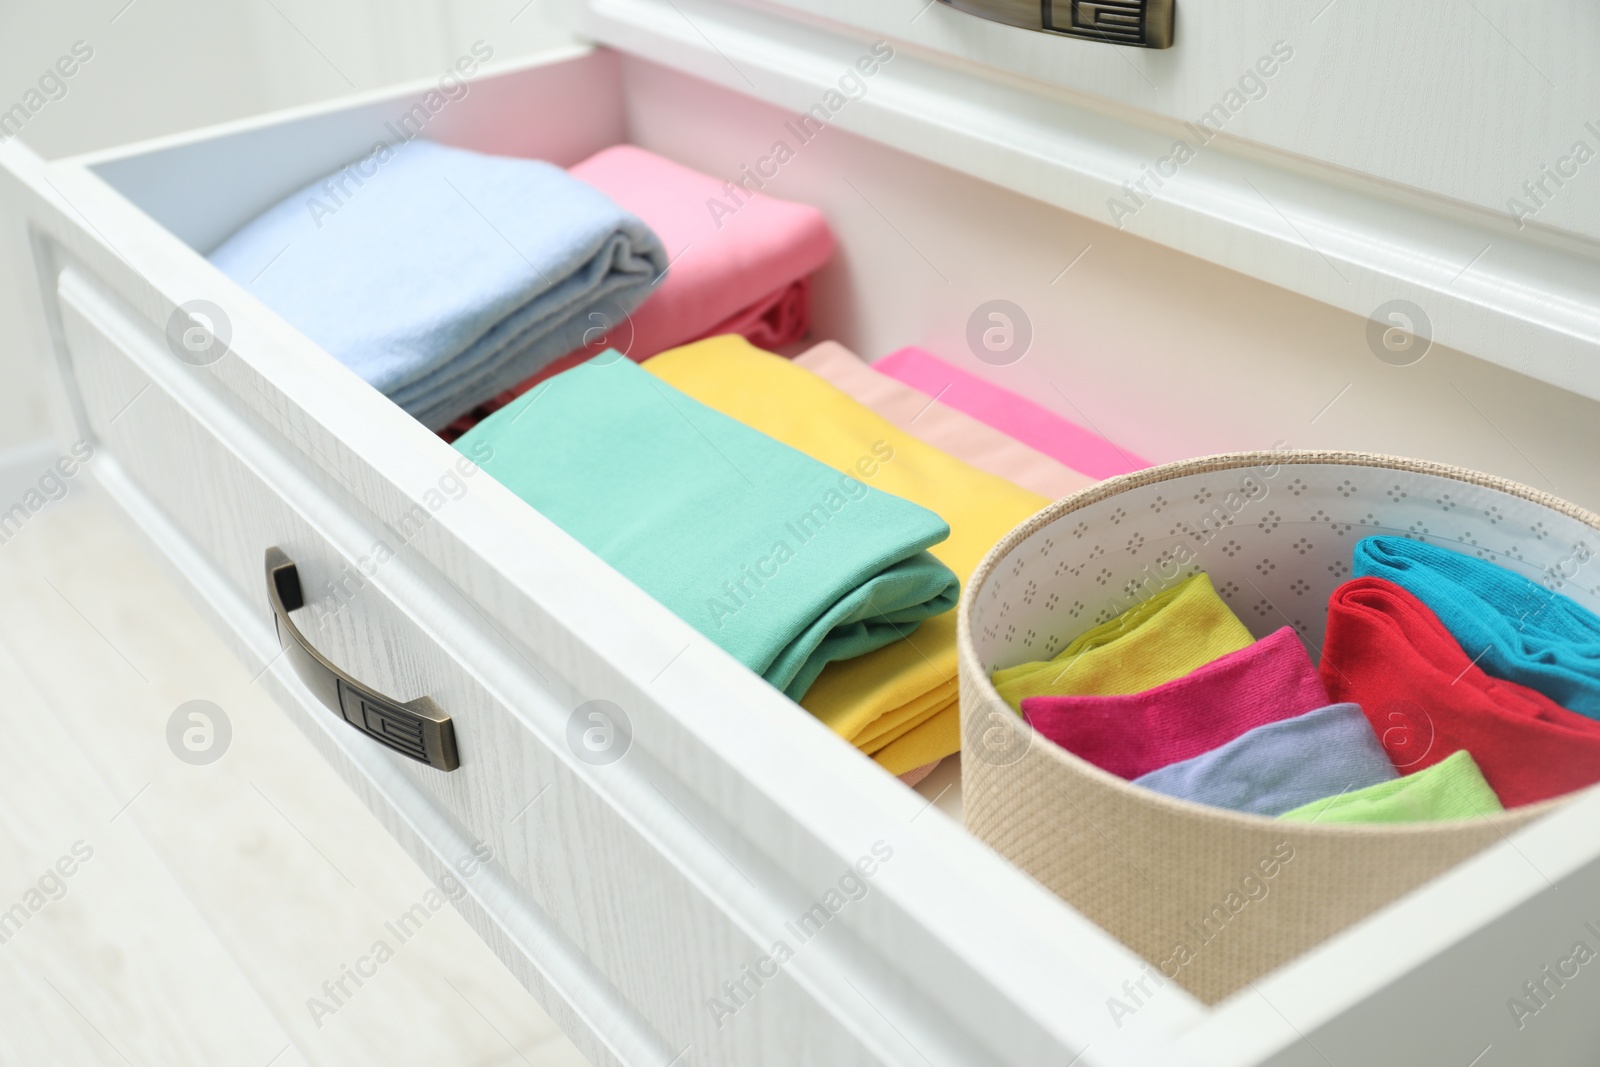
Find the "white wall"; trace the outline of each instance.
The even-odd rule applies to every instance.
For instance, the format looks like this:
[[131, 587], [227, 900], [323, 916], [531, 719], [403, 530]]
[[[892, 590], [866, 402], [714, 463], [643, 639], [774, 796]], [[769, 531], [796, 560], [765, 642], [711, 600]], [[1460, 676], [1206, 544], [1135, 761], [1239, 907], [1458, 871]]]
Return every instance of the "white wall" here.
[[[409, 80], [442, 70], [480, 39], [494, 49], [494, 61], [515, 59], [569, 40], [552, 18], [552, 0], [219, 0], [0, 0], [0, 113], [24, 99], [57, 60], [81, 40], [93, 54], [73, 75], [27, 122], [20, 136], [32, 149], [49, 158], [75, 154]], [[33, 280], [0, 255], [0, 468], [8, 457], [23, 460], [52, 429], [55, 382], [40, 339], [24, 331], [26, 303], [36, 299]]]

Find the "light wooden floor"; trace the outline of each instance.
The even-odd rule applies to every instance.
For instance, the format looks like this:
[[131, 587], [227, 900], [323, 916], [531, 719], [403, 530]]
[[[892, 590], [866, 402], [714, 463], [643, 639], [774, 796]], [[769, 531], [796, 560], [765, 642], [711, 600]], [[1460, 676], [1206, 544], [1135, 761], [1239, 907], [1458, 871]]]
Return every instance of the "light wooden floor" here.
[[[212, 633], [102, 498], [82, 484], [65, 500], [45, 506], [0, 553], [0, 898], [0, 1064], [238, 1065], [242, 1067], [443, 1065], [552, 1067], [585, 1061], [452, 909], [444, 906], [358, 989], [349, 979], [338, 1011], [314, 1019], [307, 1001], [381, 939], [396, 944], [383, 925], [419, 901], [430, 885]], [[166, 722], [180, 703], [205, 699], [222, 708], [232, 726], [231, 744], [218, 762], [197, 767], [177, 759], [166, 740]]]

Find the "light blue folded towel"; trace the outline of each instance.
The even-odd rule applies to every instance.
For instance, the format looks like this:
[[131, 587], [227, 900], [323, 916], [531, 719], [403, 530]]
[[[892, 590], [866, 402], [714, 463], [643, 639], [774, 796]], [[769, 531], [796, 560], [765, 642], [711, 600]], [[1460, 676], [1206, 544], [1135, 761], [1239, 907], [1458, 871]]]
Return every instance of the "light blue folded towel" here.
[[549, 163], [485, 155], [419, 140], [369, 157], [301, 190], [252, 220], [210, 253], [209, 260], [294, 326], [434, 430], [602, 334], [645, 299], [667, 268], [667, 252], [650, 228], [599, 192]]
[[1353, 549], [1353, 576], [1373, 576], [1396, 584], [1424, 603], [1485, 673], [1532, 688], [1570, 710], [1600, 720], [1600, 618], [1571, 599], [1496, 564], [1454, 551], [1398, 537], [1376, 536], [1360, 540]]
[[1148, 773], [1134, 780], [1135, 784], [1177, 798], [1243, 812], [1276, 816], [1311, 802], [1394, 779], [1399, 776], [1360, 707], [1352, 702], [1331, 705], [1252, 729], [1219, 748]]

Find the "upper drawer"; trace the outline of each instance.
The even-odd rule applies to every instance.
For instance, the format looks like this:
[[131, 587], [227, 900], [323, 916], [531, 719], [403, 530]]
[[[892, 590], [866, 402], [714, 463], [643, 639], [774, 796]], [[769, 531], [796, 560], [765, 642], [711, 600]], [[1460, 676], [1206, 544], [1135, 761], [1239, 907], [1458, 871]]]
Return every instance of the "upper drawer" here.
[[[1348, 170], [1506, 214], [1516, 200], [1530, 222], [1600, 239], [1600, 182], [1575, 167], [1600, 152], [1599, 69], [1591, 60], [1600, 12], [1582, 5], [1525, 6], [1497, 0], [1465, 4], [1423, 0], [1402, 4], [1354, 5], [1325, 0], [1296, 4], [1225, 0], [1177, 0], [1171, 49], [1151, 51], [1069, 39], [998, 24], [927, 0], [866, 4], [834, 0], [773, 0], [796, 19], [828, 20], [978, 69], [1011, 74]], [[1530, 181], [1545, 188], [1530, 194], [1523, 185]]]
[[[742, 91], [838, 125], [1367, 318], [1398, 298], [1422, 308], [1404, 323], [1436, 341], [1592, 398], [1600, 398], [1600, 176], [1599, 73], [1587, 52], [1600, 24], [1596, 10], [1569, 4], [1526, 12], [1507, 3], [1350, 5], [1178, 0], [1174, 46], [1156, 50], [1082, 41], [991, 22], [936, 1], [572, 0], [581, 32]], [[853, 64], [879, 38], [893, 58], [862, 78]], [[751, 161], [769, 147], [751, 144]]]

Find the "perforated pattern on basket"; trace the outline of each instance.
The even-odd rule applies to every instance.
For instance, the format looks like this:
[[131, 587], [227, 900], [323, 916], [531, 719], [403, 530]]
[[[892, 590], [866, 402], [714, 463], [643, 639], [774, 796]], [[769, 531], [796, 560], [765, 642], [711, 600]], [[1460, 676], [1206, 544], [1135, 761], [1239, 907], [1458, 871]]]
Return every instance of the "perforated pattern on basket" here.
[[1276, 473], [1268, 466], [1202, 471], [1091, 503], [1026, 537], [1006, 555], [1002, 581], [989, 581], [971, 609], [979, 656], [995, 668], [1056, 655], [1073, 637], [1203, 568], [1240, 619], [1258, 636], [1289, 624], [1314, 647], [1320, 647], [1328, 595], [1350, 576], [1350, 550], [1361, 537], [1384, 534], [1436, 544], [1505, 566], [1600, 611], [1600, 558], [1580, 567], [1571, 563], [1580, 544], [1600, 545], [1594, 528], [1534, 501], [1432, 473], [1343, 465], [1285, 467], [1278, 461]]
[[[1218, 1000], [1563, 802], [1559, 800], [1465, 823], [1377, 826], [1290, 824], [1193, 805], [1134, 787], [1037, 737], [1000, 702], [987, 678], [992, 669], [1053, 656], [1078, 634], [1203, 568], [1238, 616], [1258, 637], [1290, 624], [1319, 655], [1328, 595], [1349, 576], [1351, 547], [1362, 537], [1382, 533], [1449, 547], [1508, 567], [1600, 611], [1600, 517], [1540, 491], [1462, 468], [1364, 454], [1280, 452], [1222, 456], [1159, 467], [1114, 479], [1057, 502], [1017, 529], [987, 556], [965, 589], [959, 613], [964, 795], [968, 828], [1158, 967], [1174, 946], [1266, 854], [1286, 841], [1296, 857], [1271, 884], [1270, 905], [1244, 909], [1175, 978], [1207, 1003]], [[1016, 743], [986, 759], [997, 730]]]

